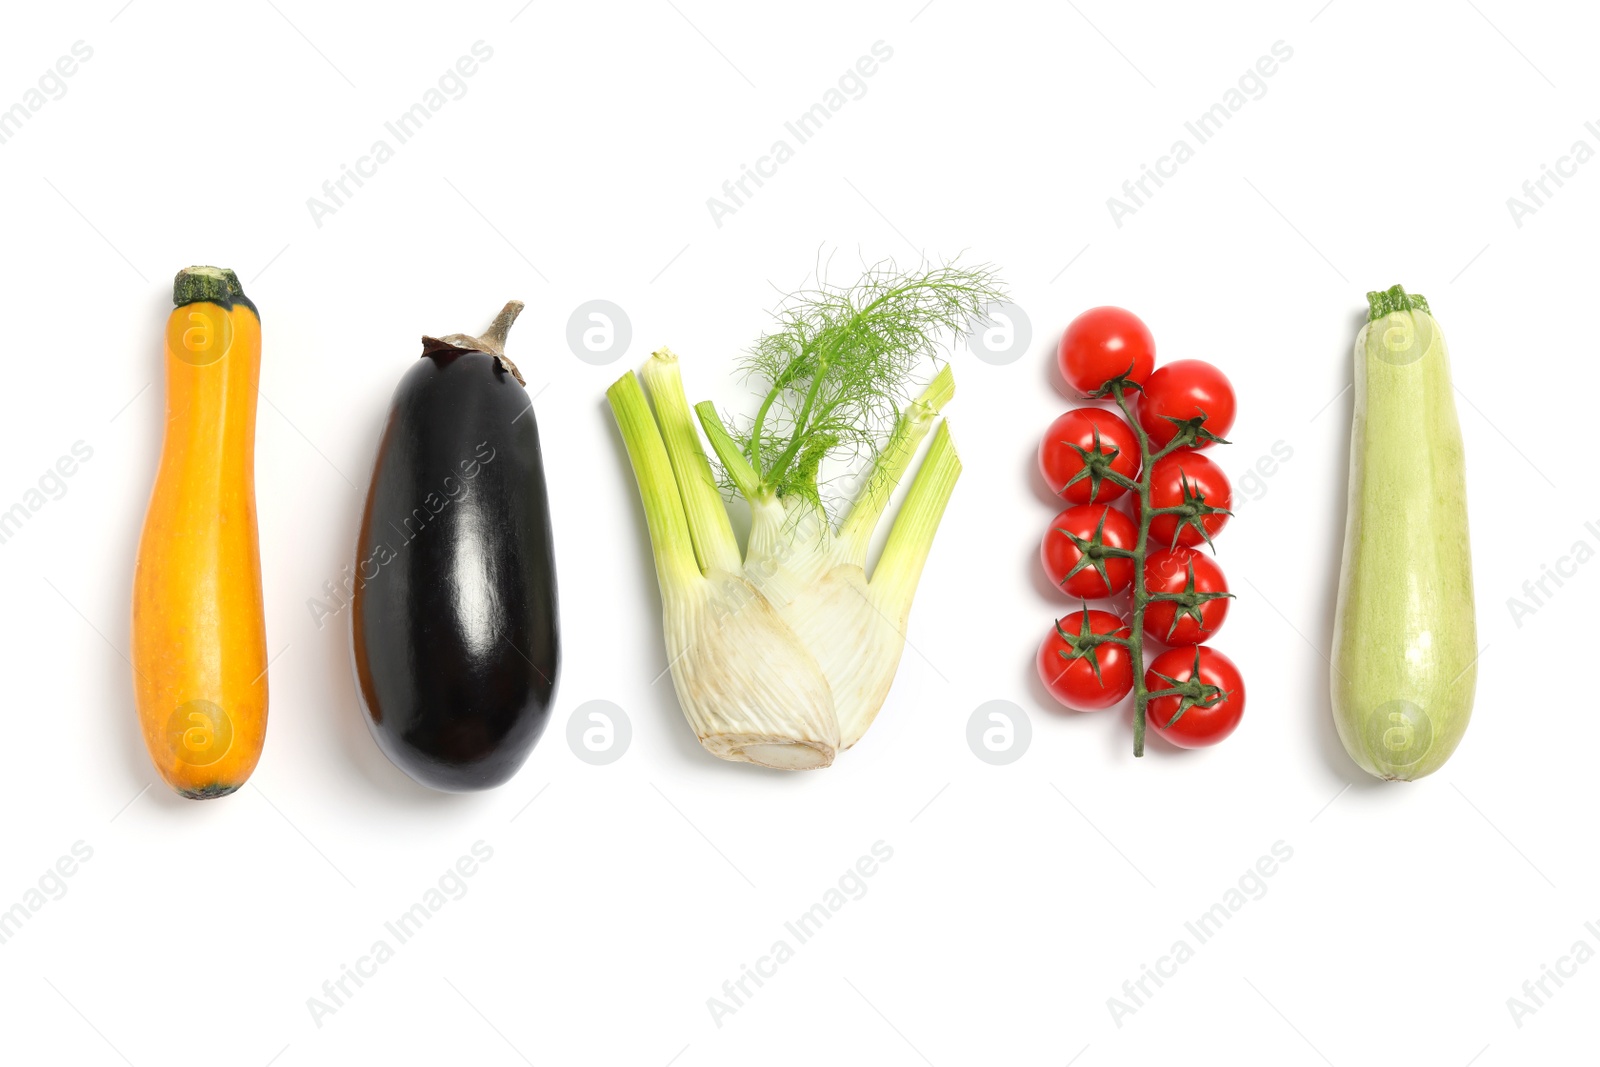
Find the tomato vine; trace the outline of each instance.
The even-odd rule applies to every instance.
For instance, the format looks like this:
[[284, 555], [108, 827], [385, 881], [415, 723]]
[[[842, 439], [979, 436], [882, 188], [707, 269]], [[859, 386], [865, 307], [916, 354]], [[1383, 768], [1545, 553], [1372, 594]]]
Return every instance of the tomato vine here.
[[[1107, 406], [1073, 408], [1055, 420], [1039, 448], [1039, 467], [1049, 488], [1072, 505], [1056, 516], [1040, 547], [1047, 576], [1069, 595], [1084, 601], [1081, 611], [1060, 619], [1039, 647], [1036, 663], [1041, 679], [1056, 701], [1079, 712], [1110, 707], [1134, 696], [1134, 756], [1142, 756], [1148, 729], [1181, 748], [1213, 745], [1233, 732], [1244, 710], [1244, 688], [1238, 669], [1224, 654], [1205, 644], [1225, 621], [1231, 596], [1211, 542], [1231, 514], [1232, 491], [1226, 475], [1203, 451], [1224, 443], [1236, 415], [1236, 396], [1224, 373], [1204, 360], [1183, 359], [1156, 366], [1154, 340], [1146, 324], [1126, 309], [1104, 306], [1086, 310], [1067, 325], [1058, 348], [1058, 368], [1071, 393]], [[1090, 609], [1087, 600], [1124, 595], [1131, 599], [1126, 616]], [[1168, 647], [1146, 664], [1145, 637]], [[1132, 517], [1110, 505], [1125, 492], [1131, 493]]]
[[[1130, 635], [1127, 639], [1111, 637], [1104, 640], [1124, 644], [1131, 659], [1135, 700], [1134, 756], [1143, 756], [1149, 702], [1163, 696], [1181, 696], [1182, 702], [1173, 722], [1192, 706], [1211, 707], [1229, 696], [1220, 688], [1200, 682], [1198, 668], [1189, 681], [1152, 692], [1147, 689], [1144, 676], [1143, 627], [1145, 610], [1154, 599], [1173, 599], [1185, 594], [1152, 594], [1148, 592], [1145, 570], [1151, 524], [1158, 515], [1173, 515], [1177, 523], [1173, 543], [1185, 528], [1193, 526], [1209, 546], [1212, 541], [1203, 521], [1207, 515], [1231, 515], [1231, 511], [1206, 504], [1205, 496], [1183, 481], [1183, 503], [1170, 507], [1152, 508], [1151, 487], [1153, 469], [1159, 460], [1184, 448], [1192, 448], [1202, 441], [1213, 444], [1228, 444], [1227, 440], [1206, 430], [1204, 413], [1188, 419], [1167, 418], [1177, 429], [1171, 441], [1152, 452], [1150, 437], [1139, 418], [1130, 409], [1127, 393], [1142, 387], [1122, 376], [1107, 382], [1103, 390], [1112, 396], [1135, 434], [1141, 457], [1140, 471], [1131, 490], [1137, 495], [1137, 536], [1132, 554], [1134, 571], [1131, 599]], [[1189, 593], [1198, 602], [1233, 595], [1229, 593]]]

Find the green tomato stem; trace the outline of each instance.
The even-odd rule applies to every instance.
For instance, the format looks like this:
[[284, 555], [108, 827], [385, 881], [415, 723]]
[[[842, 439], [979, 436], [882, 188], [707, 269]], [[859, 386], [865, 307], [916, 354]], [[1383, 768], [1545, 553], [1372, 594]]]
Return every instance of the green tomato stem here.
[[1140, 506], [1136, 544], [1133, 554], [1133, 592], [1128, 649], [1132, 671], [1135, 702], [1134, 737], [1134, 756], [1143, 756], [1149, 696], [1144, 684], [1143, 647], [1143, 616], [1149, 600], [1144, 574], [1149, 530], [1153, 516], [1151, 506], [1151, 468], [1154, 462], [1148, 436], [1138, 419], [1129, 409], [1122, 384], [1118, 384], [1113, 391], [1117, 404], [1138, 439], [1141, 458], [1141, 467], [1136, 489]]
[[1139, 519], [1135, 549], [1131, 554], [1134, 566], [1130, 639], [1126, 642], [1133, 674], [1133, 691], [1135, 699], [1134, 756], [1143, 756], [1149, 703], [1152, 699], [1184, 694], [1184, 690], [1168, 688], [1152, 692], [1147, 690], [1144, 682], [1143, 629], [1144, 613], [1151, 602], [1178, 599], [1176, 594], [1149, 594], [1145, 580], [1145, 564], [1152, 520], [1157, 516], [1184, 513], [1185, 507], [1151, 508], [1152, 467], [1155, 463], [1180, 448], [1174, 441], [1152, 452], [1149, 436], [1129, 406], [1123, 383], [1119, 382], [1112, 388], [1118, 406], [1137, 438], [1141, 457], [1140, 475], [1132, 491], [1137, 492]]

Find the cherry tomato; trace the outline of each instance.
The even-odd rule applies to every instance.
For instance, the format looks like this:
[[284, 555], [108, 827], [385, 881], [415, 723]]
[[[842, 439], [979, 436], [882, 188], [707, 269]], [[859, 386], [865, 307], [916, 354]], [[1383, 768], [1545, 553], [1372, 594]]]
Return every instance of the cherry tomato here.
[[1051, 490], [1071, 503], [1110, 502], [1128, 490], [1107, 476], [1111, 471], [1131, 481], [1137, 477], [1140, 465], [1140, 451], [1137, 438], [1130, 425], [1116, 414], [1100, 408], [1085, 407], [1068, 411], [1053, 422], [1040, 444], [1039, 453], [1040, 470]]
[[1143, 618], [1143, 630], [1152, 638], [1170, 646], [1185, 646], [1199, 644], [1211, 639], [1226, 619], [1230, 597], [1225, 577], [1220, 567], [1211, 556], [1195, 549], [1180, 545], [1175, 549], [1154, 549], [1147, 556], [1145, 566], [1145, 588], [1150, 595], [1174, 596], [1180, 599], [1156, 599], [1147, 604]]
[[1128, 639], [1131, 632], [1121, 619], [1109, 612], [1090, 610], [1075, 612], [1062, 618], [1041, 645], [1036, 660], [1040, 678], [1057, 701], [1072, 709], [1085, 711], [1109, 708], [1131, 693], [1133, 682], [1131, 661], [1127, 649], [1116, 643], [1098, 643], [1098, 639], [1107, 636]]
[[1202, 419], [1199, 428], [1204, 431], [1190, 447], [1197, 450], [1209, 447], [1215, 438], [1225, 438], [1234, 423], [1236, 408], [1235, 394], [1227, 377], [1216, 367], [1206, 361], [1186, 359], [1165, 364], [1151, 374], [1137, 401], [1137, 417], [1151, 440], [1152, 451], [1165, 446], [1179, 433], [1179, 423], [1185, 420]]
[[1231, 734], [1239, 723], [1245, 708], [1245, 688], [1237, 667], [1228, 657], [1207, 646], [1171, 649], [1157, 657], [1146, 672], [1145, 685], [1147, 693], [1180, 688], [1184, 693], [1153, 698], [1147, 703], [1147, 726], [1172, 744], [1182, 748], [1198, 748], [1216, 744]]
[[1080, 396], [1089, 397], [1097, 395], [1108, 380], [1121, 376], [1136, 385], [1143, 385], [1154, 367], [1155, 347], [1152, 335], [1143, 322], [1129, 311], [1114, 306], [1102, 306], [1085, 311], [1070, 323], [1063, 334], [1058, 353], [1058, 364], [1063, 378]]
[[1137, 529], [1127, 515], [1107, 505], [1087, 504], [1068, 508], [1056, 516], [1042, 541], [1041, 556], [1047, 576], [1074, 599], [1099, 599], [1121, 592], [1131, 584], [1133, 573], [1131, 554], [1137, 540]]
[[[1155, 462], [1150, 472], [1152, 509], [1182, 507], [1184, 512], [1152, 516], [1149, 533], [1149, 544], [1155, 547], [1196, 546], [1216, 536], [1226, 525], [1231, 505], [1231, 485], [1222, 470], [1205, 455], [1179, 450]], [[1137, 522], [1140, 508], [1135, 495], [1134, 511]]]

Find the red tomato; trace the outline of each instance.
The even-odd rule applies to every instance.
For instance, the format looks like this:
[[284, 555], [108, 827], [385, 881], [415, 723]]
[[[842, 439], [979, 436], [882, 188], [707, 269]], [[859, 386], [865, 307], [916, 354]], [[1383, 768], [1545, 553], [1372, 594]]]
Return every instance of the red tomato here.
[[1108, 473], [1113, 472], [1131, 481], [1137, 477], [1140, 465], [1140, 451], [1137, 438], [1130, 425], [1116, 414], [1100, 408], [1086, 407], [1068, 411], [1053, 422], [1040, 444], [1039, 453], [1040, 470], [1051, 490], [1071, 503], [1109, 502], [1128, 490], [1109, 478]]
[[1238, 725], [1245, 708], [1245, 691], [1241, 675], [1233, 661], [1210, 647], [1197, 646], [1193, 648], [1173, 648], [1157, 657], [1146, 672], [1145, 685], [1147, 693], [1176, 689], [1183, 692], [1154, 698], [1147, 703], [1147, 726], [1172, 744], [1182, 748], [1198, 748], [1216, 744], [1231, 734]]
[[1151, 637], [1170, 646], [1194, 645], [1210, 640], [1225, 621], [1230, 597], [1224, 573], [1212, 557], [1196, 549], [1180, 546], [1175, 549], [1155, 549], [1146, 556], [1145, 583], [1148, 594], [1178, 598], [1153, 600], [1147, 604], [1143, 618], [1143, 631]]
[[[1231, 485], [1219, 467], [1203, 454], [1179, 450], [1154, 463], [1150, 473], [1152, 509], [1175, 507], [1184, 508], [1183, 512], [1152, 516], [1149, 533], [1150, 544], [1157, 547], [1180, 545], [1195, 546], [1217, 535], [1227, 523], [1231, 501]], [[1135, 522], [1139, 514], [1138, 498], [1134, 496]]]
[[1072, 613], [1062, 618], [1040, 646], [1036, 661], [1041, 680], [1059, 702], [1070, 708], [1081, 711], [1103, 709], [1116, 704], [1131, 692], [1133, 681], [1131, 661], [1127, 649], [1119, 644], [1098, 642], [1105, 636], [1128, 639], [1132, 631], [1116, 616], [1106, 611], [1090, 610]]
[[1137, 540], [1137, 529], [1127, 515], [1107, 505], [1087, 504], [1068, 508], [1056, 516], [1042, 541], [1041, 556], [1045, 570], [1051, 580], [1075, 599], [1099, 599], [1121, 592], [1131, 584], [1133, 573], [1131, 554]]
[[1098, 396], [1107, 381], [1122, 376], [1133, 384], [1142, 386], [1154, 368], [1155, 348], [1152, 335], [1143, 322], [1129, 311], [1113, 306], [1091, 308], [1074, 319], [1064, 332], [1058, 352], [1058, 366], [1067, 384], [1079, 394], [1086, 397]]
[[1216, 367], [1206, 361], [1186, 359], [1165, 364], [1152, 373], [1138, 399], [1137, 417], [1151, 440], [1152, 451], [1168, 445], [1179, 431], [1179, 425], [1171, 420], [1203, 419], [1200, 428], [1212, 437], [1198, 436], [1191, 448], [1204, 449], [1213, 443], [1211, 437], [1224, 439], [1234, 423], [1236, 409], [1235, 394], [1227, 377]]

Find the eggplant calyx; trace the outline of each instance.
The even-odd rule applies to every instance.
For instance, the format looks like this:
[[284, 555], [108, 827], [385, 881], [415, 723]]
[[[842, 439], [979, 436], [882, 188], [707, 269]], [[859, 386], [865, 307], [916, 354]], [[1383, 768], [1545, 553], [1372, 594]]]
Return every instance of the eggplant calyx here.
[[503, 369], [512, 375], [519, 384], [526, 386], [526, 382], [513, 362], [505, 356], [504, 348], [510, 328], [525, 306], [522, 301], [513, 300], [508, 302], [481, 337], [457, 333], [438, 338], [425, 335], [422, 339], [425, 356], [447, 351], [474, 351], [489, 354], [495, 357]]

